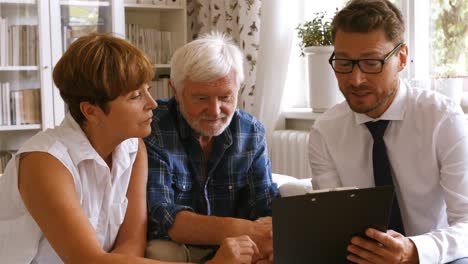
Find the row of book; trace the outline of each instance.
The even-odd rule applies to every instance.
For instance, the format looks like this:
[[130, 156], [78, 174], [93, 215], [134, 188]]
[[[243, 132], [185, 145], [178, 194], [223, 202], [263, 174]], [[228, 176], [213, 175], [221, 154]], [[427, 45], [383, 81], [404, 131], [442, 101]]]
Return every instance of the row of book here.
[[0, 66], [15, 66], [38, 65], [38, 29], [37, 25], [9, 25], [8, 18], [0, 17]]
[[125, 0], [125, 3], [130, 4], [142, 4], [160, 6], [181, 6], [182, 4], [182, 0]]
[[40, 89], [31, 89], [11, 90], [10, 83], [6, 82], [4, 83], [0, 83], [0, 124], [5, 126], [12, 125], [39, 124], [41, 121]]
[[154, 28], [145, 28], [138, 24], [125, 24], [126, 38], [133, 44], [144, 52], [147, 56], [151, 63], [156, 64], [165, 64], [169, 63], [173, 51], [172, 42], [172, 32], [160, 31]]
[[152, 95], [154, 99], [159, 99], [172, 97], [173, 96], [173, 92], [169, 85], [169, 75], [159, 75], [157, 79], [151, 82], [150, 86], [152, 87], [151, 92]]
[[8, 151], [0, 151], [0, 176], [5, 170], [6, 166], [8, 162], [11, 158], [13, 154], [12, 152]]

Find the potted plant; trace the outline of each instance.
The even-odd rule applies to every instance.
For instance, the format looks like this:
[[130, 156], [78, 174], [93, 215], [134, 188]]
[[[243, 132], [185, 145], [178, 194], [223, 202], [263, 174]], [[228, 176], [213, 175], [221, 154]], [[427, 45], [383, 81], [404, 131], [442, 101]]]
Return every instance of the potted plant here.
[[433, 13], [435, 18], [433, 26], [434, 33], [433, 35], [432, 44], [436, 51], [432, 53], [433, 69], [433, 88], [437, 91], [450, 97], [460, 104], [463, 91], [463, 82], [467, 75], [468, 65], [466, 58], [468, 58], [468, 38], [466, 35], [468, 32], [468, 26], [466, 22], [468, 19], [468, 1], [451, 1], [447, 2], [442, 0], [438, 0], [433, 3], [438, 11]]
[[463, 94], [463, 83], [466, 76], [462, 76], [463, 72], [459, 70], [457, 66], [452, 64], [447, 64], [436, 67], [435, 71], [436, 75], [432, 77], [433, 85], [433, 89], [449, 97], [457, 103], [460, 104], [462, 100]]
[[326, 12], [318, 12], [312, 20], [299, 24], [296, 28], [302, 55], [306, 55], [307, 59], [307, 67], [308, 77], [310, 106], [314, 112], [323, 112], [337, 103], [343, 100], [342, 94], [339, 90], [337, 82], [332, 69], [328, 63], [329, 57], [333, 51], [331, 27], [331, 21]]

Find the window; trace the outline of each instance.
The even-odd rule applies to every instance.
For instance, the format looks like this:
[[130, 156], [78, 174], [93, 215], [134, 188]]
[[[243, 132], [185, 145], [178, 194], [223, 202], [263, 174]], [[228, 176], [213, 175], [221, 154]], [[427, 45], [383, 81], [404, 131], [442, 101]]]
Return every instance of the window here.
[[[433, 0], [427, 1], [405, 0], [392, 0], [401, 10], [405, 19], [406, 27], [405, 41], [409, 47], [410, 62], [402, 76], [417, 85], [428, 88], [435, 89], [440, 81], [449, 77], [456, 78], [464, 90], [468, 92], [468, 23], [468, 0]], [[309, 100], [305, 70], [305, 58], [301, 57], [295, 31], [294, 36], [293, 50], [291, 55], [286, 86], [287, 90], [284, 101], [285, 108], [309, 108]], [[299, 16], [302, 21], [310, 19], [316, 12], [323, 11], [333, 14], [337, 8], [343, 7], [347, 0], [329, 0], [320, 2], [303, 0], [303, 7]]]
[[443, 86], [453, 85], [451, 89], [462, 89], [468, 92], [468, 26], [466, 22], [468, 21], [468, 1], [464, 0], [432, 0], [430, 7], [430, 22], [429, 26], [430, 30], [430, 48], [431, 52], [430, 61], [430, 73], [432, 81], [432, 89], [447, 89]]
[[[286, 109], [291, 108], [305, 108], [309, 107], [309, 93], [307, 87], [306, 64], [305, 58], [300, 56], [300, 50], [298, 44], [297, 31], [295, 31], [293, 41], [291, 54], [288, 69], [288, 73], [285, 86], [287, 92], [284, 93], [284, 105]], [[300, 9], [300, 13], [298, 15], [300, 23], [307, 20], [311, 20], [316, 12], [326, 11], [330, 18], [331, 19], [337, 9], [341, 9], [347, 1], [345, 0], [335, 0], [319, 1], [321, 2], [315, 1], [302, 0], [302, 5]], [[325, 66], [329, 68], [329, 65]]]

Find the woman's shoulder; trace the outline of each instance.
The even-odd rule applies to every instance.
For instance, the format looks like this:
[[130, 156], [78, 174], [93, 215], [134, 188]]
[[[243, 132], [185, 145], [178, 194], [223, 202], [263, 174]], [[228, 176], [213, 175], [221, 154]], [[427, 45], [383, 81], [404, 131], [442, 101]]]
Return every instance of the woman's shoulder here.
[[18, 153], [31, 152], [37, 151], [46, 152], [53, 146], [61, 142], [60, 138], [55, 128], [53, 129], [48, 129], [44, 131], [42, 131], [33, 136], [26, 141], [19, 150]]
[[[70, 141], [74, 141], [68, 137], [62, 136], [68, 133], [59, 127], [56, 128], [49, 129], [40, 132], [35, 135], [26, 141], [22, 146], [15, 154], [21, 157], [28, 153], [36, 152], [40, 152], [44, 155], [48, 155], [52, 156], [70, 170], [74, 167], [74, 160], [77, 158], [72, 156], [76, 153], [81, 153], [79, 144]], [[74, 145], [77, 149], [72, 149]]]

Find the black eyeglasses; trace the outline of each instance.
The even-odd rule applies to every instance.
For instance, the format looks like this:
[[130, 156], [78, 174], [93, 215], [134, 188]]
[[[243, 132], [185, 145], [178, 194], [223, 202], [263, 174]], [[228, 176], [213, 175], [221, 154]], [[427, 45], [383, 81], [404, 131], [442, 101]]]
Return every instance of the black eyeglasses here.
[[388, 59], [398, 51], [405, 43], [401, 42], [391, 51], [386, 55], [384, 59], [361, 59], [357, 60], [343, 59], [334, 59], [335, 52], [333, 52], [328, 61], [331, 66], [336, 73], [341, 73], [345, 74], [350, 73], [353, 71], [355, 65], [359, 65], [358, 66], [362, 73], [375, 74], [382, 72], [384, 64], [388, 61]]

